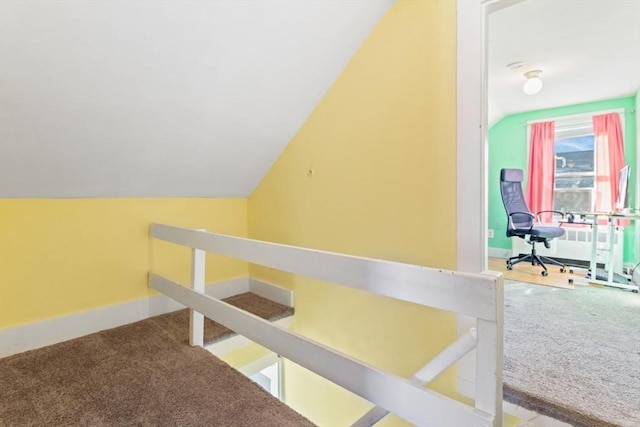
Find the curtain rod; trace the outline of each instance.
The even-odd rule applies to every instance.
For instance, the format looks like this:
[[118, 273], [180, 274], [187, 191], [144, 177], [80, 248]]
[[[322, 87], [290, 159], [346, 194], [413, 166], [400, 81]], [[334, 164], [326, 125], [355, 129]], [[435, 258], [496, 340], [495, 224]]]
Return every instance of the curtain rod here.
[[[598, 111], [581, 113], [569, 115], [551, 117], [543, 119], [539, 119], [527, 121], [523, 126], [526, 127], [536, 123], [539, 123], [551, 121], [565, 120], [578, 119], [578, 118], [611, 113], [633, 114], [637, 111], [634, 109], [628, 110], [624, 108], [617, 108], [619, 109], [602, 110]], [[567, 126], [576, 126], [575, 125], [564, 125]], [[563, 128], [560, 125], [559, 128]]]

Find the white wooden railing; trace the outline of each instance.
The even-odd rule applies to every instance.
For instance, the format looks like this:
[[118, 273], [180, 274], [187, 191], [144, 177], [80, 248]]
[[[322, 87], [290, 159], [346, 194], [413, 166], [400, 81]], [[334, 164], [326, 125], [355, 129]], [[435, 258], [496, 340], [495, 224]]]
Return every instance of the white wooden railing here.
[[[442, 270], [413, 265], [315, 250], [164, 225], [152, 224], [150, 237], [190, 247], [193, 252], [191, 289], [153, 273], [149, 277], [149, 286], [191, 308], [191, 345], [203, 345], [203, 315], [347, 389], [377, 405], [361, 417], [353, 426], [371, 426], [391, 412], [419, 426], [485, 427], [502, 425], [503, 283], [501, 274], [492, 272], [473, 274]], [[210, 252], [289, 272], [473, 317], [477, 319], [476, 327], [460, 337], [408, 380], [375, 367], [204, 294], [205, 252]], [[476, 352], [476, 394], [475, 408], [423, 387], [431, 380], [474, 348]]]

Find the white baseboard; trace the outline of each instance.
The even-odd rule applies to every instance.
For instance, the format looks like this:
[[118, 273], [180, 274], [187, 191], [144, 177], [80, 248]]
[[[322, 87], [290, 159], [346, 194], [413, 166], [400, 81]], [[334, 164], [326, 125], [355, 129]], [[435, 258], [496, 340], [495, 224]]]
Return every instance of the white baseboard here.
[[507, 259], [512, 256], [511, 255], [511, 250], [509, 249], [488, 247], [488, 257], [494, 258]]
[[289, 307], [294, 307], [293, 291], [289, 289], [277, 285], [256, 280], [249, 278], [249, 286], [250, 292], [279, 303]]
[[218, 299], [222, 299], [250, 291], [249, 283], [250, 279], [246, 277], [230, 280], [213, 284], [206, 284], [205, 293], [210, 296]]
[[[0, 330], [0, 358], [65, 341], [104, 330], [113, 328], [184, 308], [184, 306], [163, 295], [149, 297], [87, 311], [63, 316]], [[242, 293], [249, 292], [249, 277], [245, 277], [213, 284], [207, 285], [205, 293], [216, 298], [225, 298]]]

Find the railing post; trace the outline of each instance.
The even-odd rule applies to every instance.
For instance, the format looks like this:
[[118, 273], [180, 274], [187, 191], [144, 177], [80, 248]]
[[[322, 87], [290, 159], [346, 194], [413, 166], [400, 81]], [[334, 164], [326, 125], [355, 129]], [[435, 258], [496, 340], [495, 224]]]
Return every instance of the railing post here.
[[503, 378], [503, 327], [504, 293], [502, 273], [486, 271], [481, 274], [496, 278], [495, 298], [496, 306], [495, 305], [496, 321], [490, 321], [478, 319], [477, 324], [476, 373], [475, 405], [477, 409], [490, 414], [494, 417], [493, 427], [502, 426]]
[[[192, 248], [191, 281], [191, 286], [194, 291], [205, 293], [205, 274], [206, 252], [203, 250]], [[204, 316], [200, 313], [190, 308], [190, 345], [203, 347], [204, 343]], [[197, 231], [207, 231], [204, 229], [200, 229]]]

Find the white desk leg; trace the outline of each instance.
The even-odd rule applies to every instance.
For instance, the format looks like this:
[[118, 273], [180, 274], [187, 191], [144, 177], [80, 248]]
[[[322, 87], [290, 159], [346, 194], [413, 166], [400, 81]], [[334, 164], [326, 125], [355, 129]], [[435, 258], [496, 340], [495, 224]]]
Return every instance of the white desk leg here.
[[592, 246], [590, 262], [590, 271], [589, 276], [591, 280], [596, 280], [597, 276], [596, 277], [597, 267], [597, 260], [598, 238], [598, 219], [596, 216], [593, 221], [592, 238]]
[[615, 232], [615, 221], [612, 217], [608, 217], [608, 238], [609, 248], [606, 266], [607, 266], [607, 275], [608, 273], [607, 282], [609, 285], [613, 284], [613, 280], [614, 274], [613, 270], [614, 268], [614, 260]]

